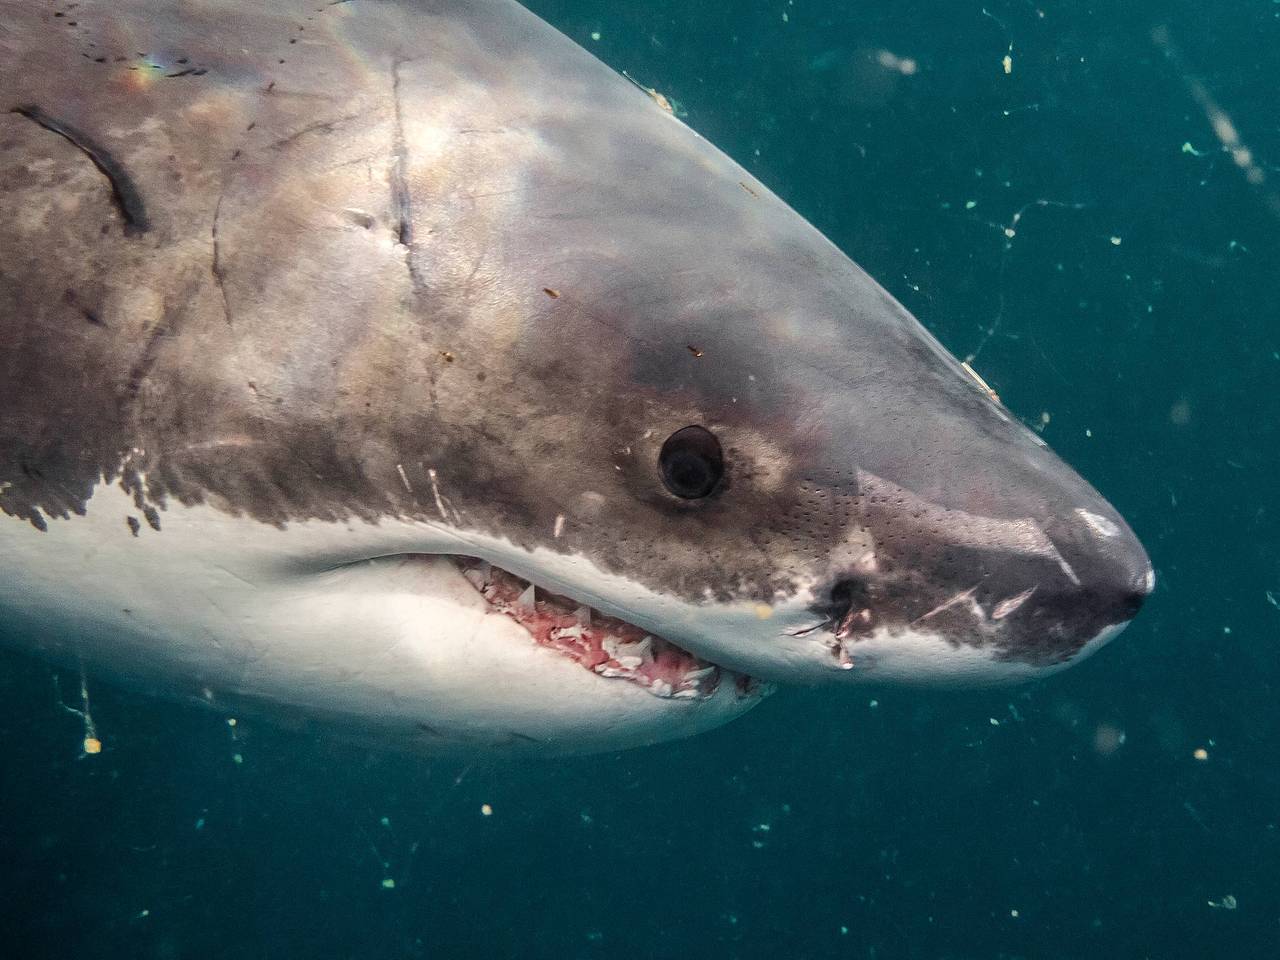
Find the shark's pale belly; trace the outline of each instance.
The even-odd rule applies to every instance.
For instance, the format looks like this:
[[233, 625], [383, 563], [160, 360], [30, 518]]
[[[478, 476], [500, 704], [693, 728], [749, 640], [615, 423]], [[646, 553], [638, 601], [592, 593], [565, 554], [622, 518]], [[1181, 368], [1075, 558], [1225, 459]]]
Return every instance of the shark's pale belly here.
[[[659, 696], [624, 678], [603, 675], [534, 642], [523, 625], [494, 612], [450, 558], [394, 549], [397, 545], [448, 547], [448, 537], [421, 524], [301, 523], [281, 529], [205, 507], [173, 505], [159, 515], [159, 531], [142, 521], [131, 498], [114, 484], [97, 487], [84, 516], [52, 522], [45, 532], [9, 517], [0, 522], [0, 599], [10, 640], [55, 659], [169, 695], [201, 698], [218, 707], [257, 702], [268, 712], [285, 710], [375, 732], [389, 742], [430, 749], [455, 745], [573, 752], [619, 748], [689, 735], [724, 723], [758, 703], [764, 690], [747, 691], [727, 680], [699, 697]], [[367, 562], [339, 562], [339, 558], [369, 553]]]

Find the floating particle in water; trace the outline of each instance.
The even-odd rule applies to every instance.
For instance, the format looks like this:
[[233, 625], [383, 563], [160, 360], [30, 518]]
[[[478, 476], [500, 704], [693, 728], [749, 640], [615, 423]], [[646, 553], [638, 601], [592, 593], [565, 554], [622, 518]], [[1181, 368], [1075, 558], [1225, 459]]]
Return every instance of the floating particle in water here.
[[53, 681], [58, 703], [64, 710], [81, 718], [83, 725], [82, 752], [87, 756], [101, 754], [102, 744], [90, 711], [89, 695], [87, 688], [87, 679], [82, 667], [80, 677], [80, 692], [82, 704], [80, 709], [68, 706], [62, 700], [57, 672], [53, 673]]
[[387, 877], [381, 880], [381, 888], [390, 890], [395, 888], [396, 884], [394, 879], [390, 877]]
[[1100, 756], [1109, 756], [1115, 753], [1126, 741], [1126, 733], [1113, 724], [1103, 723], [1096, 728], [1094, 736], [1094, 749]]
[[1207, 761], [1209, 757], [1208, 751], [1202, 747], [1197, 747], [1193, 752], [1194, 759], [1198, 761]]
[[480, 811], [483, 816], [488, 817], [492, 815], [493, 809], [491, 805], [487, 803], [483, 803], [480, 808]]
[[1007, 75], [1012, 73], [1012, 69], [1013, 63], [1011, 55], [1007, 53], [1002, 60], [1002, 64], [1004, 72]]
[[1218, 901], [1211, 900], [1207, 901], [1209, 907], [1217, 909], [1223, 909], [1229, 911], [1235, 911], [1238, 907], [1238, 902], [1234, 895], [1227, 894]]
[[[1242, 139], [1231, 117], [1214, 98], [1205, 84], [1190, 72], [1166, 25], [1159, 25], [1151, 31], [1151, 40], [1181, 75], [1187, 91], [1200, 108], [1224, 151], [1231, 156], [1234, 163], [1243, 173], [1247, 182], [1255, 188], [1263, 188], [1266, 183], [1266, 173]], [[1280, 216], [1280, 194], [1271, 189], [1264, 189], [1262, 198], [1273, 214]], [[1190, 145], [1184, 144], [1185, 153]]]
[[905, 76], [913, 75], [919, 70], [917, 61], [909, 57], [900, 57], [885, 48], [877, 52], [877, 61], [883, 68], [898, 72]]

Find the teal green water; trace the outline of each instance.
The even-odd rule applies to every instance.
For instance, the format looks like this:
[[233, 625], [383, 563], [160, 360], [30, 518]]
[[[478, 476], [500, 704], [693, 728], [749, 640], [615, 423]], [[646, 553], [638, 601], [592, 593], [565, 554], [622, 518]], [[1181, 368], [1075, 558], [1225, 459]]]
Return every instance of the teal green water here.
[[736, 724], [693, 741], [611, 756], [540, 763], [425, 761], [357, 749], [245, 720], [234, 731], [214, 715], [95, 686], [103, 755], [79, 759], [80, 721], [56, 708], [50, 667], [6, 652], [0, 662], [0, 954], [17, 958], [770, 957], [1272, 957], [1280, 954], [1280, 313], [1280, 4], [1270, 1], [1099, 4], [1014, 2], [919, 4], [801, 0], [625, 3], [539, 0], [533, 8], [612, 64], [673, 99], [689, 124], [742, 161], [887, 286], [1059, 451], [1116, 504], [1148, 546], [1159, 574], [1157, 591], [1130, 630], [1093, 660], [1043, 684], [997, 691], [931, 692], [890, 688], [783, 692]]

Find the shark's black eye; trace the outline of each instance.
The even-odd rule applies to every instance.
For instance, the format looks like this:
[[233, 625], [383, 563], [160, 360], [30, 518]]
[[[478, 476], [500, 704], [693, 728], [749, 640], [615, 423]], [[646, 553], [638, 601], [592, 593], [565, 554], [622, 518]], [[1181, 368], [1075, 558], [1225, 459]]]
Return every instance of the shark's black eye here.
[[690, 500], [704, 498], [714, 491], [724, 474], [724, 460], [721, 446], [714, 434], [700, 426], [688, 426], [677, 431], [664, 442], [659, 455], [659, 466], [664, 485], [674, 496]]

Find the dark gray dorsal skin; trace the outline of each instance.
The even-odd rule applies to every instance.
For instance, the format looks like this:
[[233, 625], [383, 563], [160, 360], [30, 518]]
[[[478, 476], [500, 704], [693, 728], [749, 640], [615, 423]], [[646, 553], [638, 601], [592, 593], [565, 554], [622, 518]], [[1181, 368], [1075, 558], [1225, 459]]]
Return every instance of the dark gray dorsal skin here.
[[[133, 0], [62, 5], [0, 0], [0, 507], [8, 524], [76, 524], [99, 483], [122, 482], [160, 531], [173, 504], [204, 504], [275, 527], [305, 520], [440, 520], [439, 493], [459, 529], [581, 557], [598, 569], [690, 603], [781, 602], [809, 591], [824, 632], [927, 627], [955, 643], [985, 645], [995, 658], [1040, 666], [1063, 663], [1106, 628], [1129, 620], [1151, 585], [1144, 551], [1114, 509], [985, 393], [885, 291], [759, 183], [636, 89], [527, 12], [506, 0], [176, 3]], [[689, 423], [715, 431], [726, 451], [727, 478], [711, 497], [689, 503], [666, 493], [655, 466], [662, 441]], [[987, 627], [975, 633], [973, 603], [985, 610]]]

